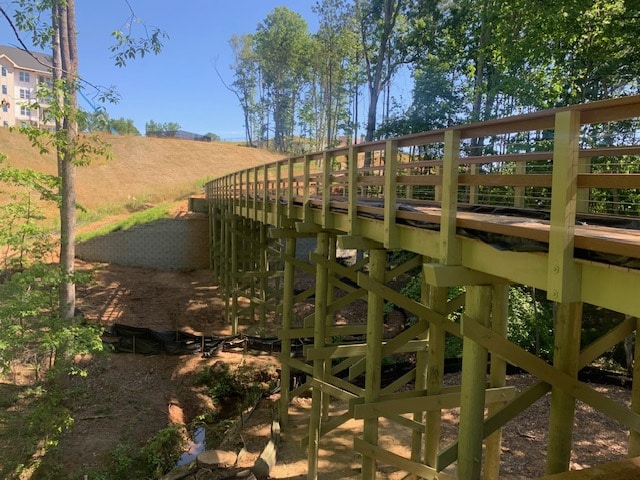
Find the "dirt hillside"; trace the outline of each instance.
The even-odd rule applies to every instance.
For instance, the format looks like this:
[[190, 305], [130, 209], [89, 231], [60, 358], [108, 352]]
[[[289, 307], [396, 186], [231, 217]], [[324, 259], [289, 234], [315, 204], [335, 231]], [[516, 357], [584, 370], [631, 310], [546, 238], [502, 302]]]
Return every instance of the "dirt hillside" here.
[[[78, 168], [78, 202], [87, 209], [111, 207], [140, 203], [156, 203], [178, 199], [197, 191], [197, 186], [207, 180], [213, 179], [230, 172], [277, 160], [283, 156], [266, 151], [224, 142], [200, 142], [176, 139], [168, 139], [104, 134], [100, 136], [110, 147], [111, 159], [97, 158], [89, 166]], [[56, 162], [54, 153], [40, 155], [23, 134], [0, 128], [0, 152], [8, 156], [6, 163], [16, 168], [30, 168], [45, 173], [56, 174]]]

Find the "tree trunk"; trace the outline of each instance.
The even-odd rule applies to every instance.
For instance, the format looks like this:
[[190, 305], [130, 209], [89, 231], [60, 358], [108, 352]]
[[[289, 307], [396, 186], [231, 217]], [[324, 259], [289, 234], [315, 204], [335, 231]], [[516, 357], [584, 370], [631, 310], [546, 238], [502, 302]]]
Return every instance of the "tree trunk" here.
[[75, 15], [75, 0], [61, 0], [54, 2], [52, 10], [52, 23], [54, 30], [53, 52], [54, 64], [54, 80], [62, 80], [64, 92], [58, 93], [59, 108], [63, 114], [56, 119], [56, 130], [66, 135], [66, 141], [59, 145], [57, 150], [58, 166], [58, 174], [61, 180], [60, 192], [61, 200], [60, 214], [61, 228], [60, 256], [59, 263], [63, 279], [59, 288], [60, 314], [63, 319], [73, 320], [75, 312], [75, 294], [74, 271], [76, 224], [75, 146], [77, 131], [76, 109], [77, 105], [76, 85], [78, 68], [78, 56], [76, 40]]

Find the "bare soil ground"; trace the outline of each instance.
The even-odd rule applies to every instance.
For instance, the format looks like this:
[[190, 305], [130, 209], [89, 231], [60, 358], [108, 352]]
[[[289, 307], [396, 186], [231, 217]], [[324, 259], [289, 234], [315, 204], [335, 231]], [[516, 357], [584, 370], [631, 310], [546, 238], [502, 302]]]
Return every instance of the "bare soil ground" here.
[[[61, 478], [69, 477], [85, 468], [99, 466], [121, 444], [139, 445], [176, 418], [172, 418], [172, 405], [178, 405], [187, 423], [211, 405], [211, 401], [193, 381], [203, 368], [221, 360], [234, 364], [245, 362], [258, 368], [278, 365], [277, 358], [271, 355], [220, 352], [215, 357], [117, 354], [81, 360], [90, 373], [88, 377], [74, 380], [74, 427], [64, 435], [60, 443]], [[201, 334], [229, 335], [230, 327], [223, 322], [223, 302], [209, 271], [169, 272], [101, 264], [82, 264], [78, 267], [94, 268], [94, 283], [79, 290], [79, 306], [88, 321], [99, 323], [108, 330], [115, 322], [161, 330], [178, 329]], [[504, 429], [502, 476], [509, 479], [534, 478], [543, 474], [550, 397], [546, 395]], [[623, 427], [583, 404], [578, 403], [572, 468], [576, 469], [625, 458], [627, 433]], [[320, 478], [330, 480], [360, 478], [360, 457], [353, 449], [353, 438], [360, 435], [362, 423], [353, 419], [321, 439], [320, 460]], [[291, 423], [283, 432], [277, 463], [270, 476], [275, 479], [306, 479], [307, 465], [306, 453], [298, 441], [307, 433], [310, 398], [295, 398], [291, 406]], [[270, 427], [276, 407], [277, 395], [264, 400], [242, 428], [242, 438], [249, 453], [241, 459], [241, 465], [252, 465], [269, 438]], [[382, 419], [380, 433], [380, 444], [391, 451], [408, 456], [409, 433]], [[444, 411], [443, 446], [456, 438], [458, 418], [457, 410]], [[601, 385], [599, 391], [627, 404], [631, 398], [629, 390], [619, 387]], [[510, 375], [507, 383], [521, 390], [535, 381], [530, 375]], [[379, 479], [401, 479], [406, 475], [387, 465], [379, 464]], [[337, 401], [330, 406], [335, 414], [345, 411], [345, 405]], [[231, 448], [241, 449], [240, 436], [229, 439]], [[459, 383], [459, 374], [450, 374], [445, 381], [449, 384]], [[244, 325], [243, 330], [250, 333], [256, 325]]]

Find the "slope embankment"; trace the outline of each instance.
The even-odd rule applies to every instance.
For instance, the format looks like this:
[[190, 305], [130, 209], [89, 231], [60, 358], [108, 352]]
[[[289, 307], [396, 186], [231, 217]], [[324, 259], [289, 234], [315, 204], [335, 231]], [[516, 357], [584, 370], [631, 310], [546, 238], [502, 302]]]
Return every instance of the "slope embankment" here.
[[[79, 167], [77, 171], [77, 193], [78, 203], [88, 210], [106, 210], [111, 207], [116, 212], [118, 207], [158, 203], [182, 198], [194, 193], [203, 182], [234, 171], [270, 162], [283, 157], [279, 154], [224, 142], [198, 142], [185, 140], [101, 134], [100, 138], [109, 145], [110, 158], [97, 158], [87, 166]], [[0, 153], [7, 155], [6, 163], [17, 168], [30, 168], [44, 173], [55, 174], [57, 167], [54, 151], [41, 155], [30, 143], [24, 135], [6, 128], [0, 128]]]

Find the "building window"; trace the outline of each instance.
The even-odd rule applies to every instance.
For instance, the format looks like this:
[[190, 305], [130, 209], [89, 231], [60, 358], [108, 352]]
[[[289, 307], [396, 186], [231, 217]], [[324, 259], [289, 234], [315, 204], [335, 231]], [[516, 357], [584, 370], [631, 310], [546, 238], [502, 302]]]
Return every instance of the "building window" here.
[[7, 85], [2, 85], [2, 94], [8, 94], [8, 92]]
[[7, 76], [7, 71], [6, 67], [2, 66], [1, 69], [1, 75], [3, 76]]
[[8, 106], [5, 102], [5, 104], [2, 104], [2, 111], [4, 112], [8, 112]]
[[20, 114], [23, 116], [30, 116], [30, 108], [27, 106], [24, 105], [20, 107]]
[[8, 121], [3, 121], [3, 126], [8, 127], [9, 125]]
[[30, 81], [30, 74], [27, 72], [20, 71], [19, 74], [19, 81], [22, 82], [29, 83]]
[[23, 99], [30, 99], [30, 90], [28, 89], [20, 89], [20, 98]]

